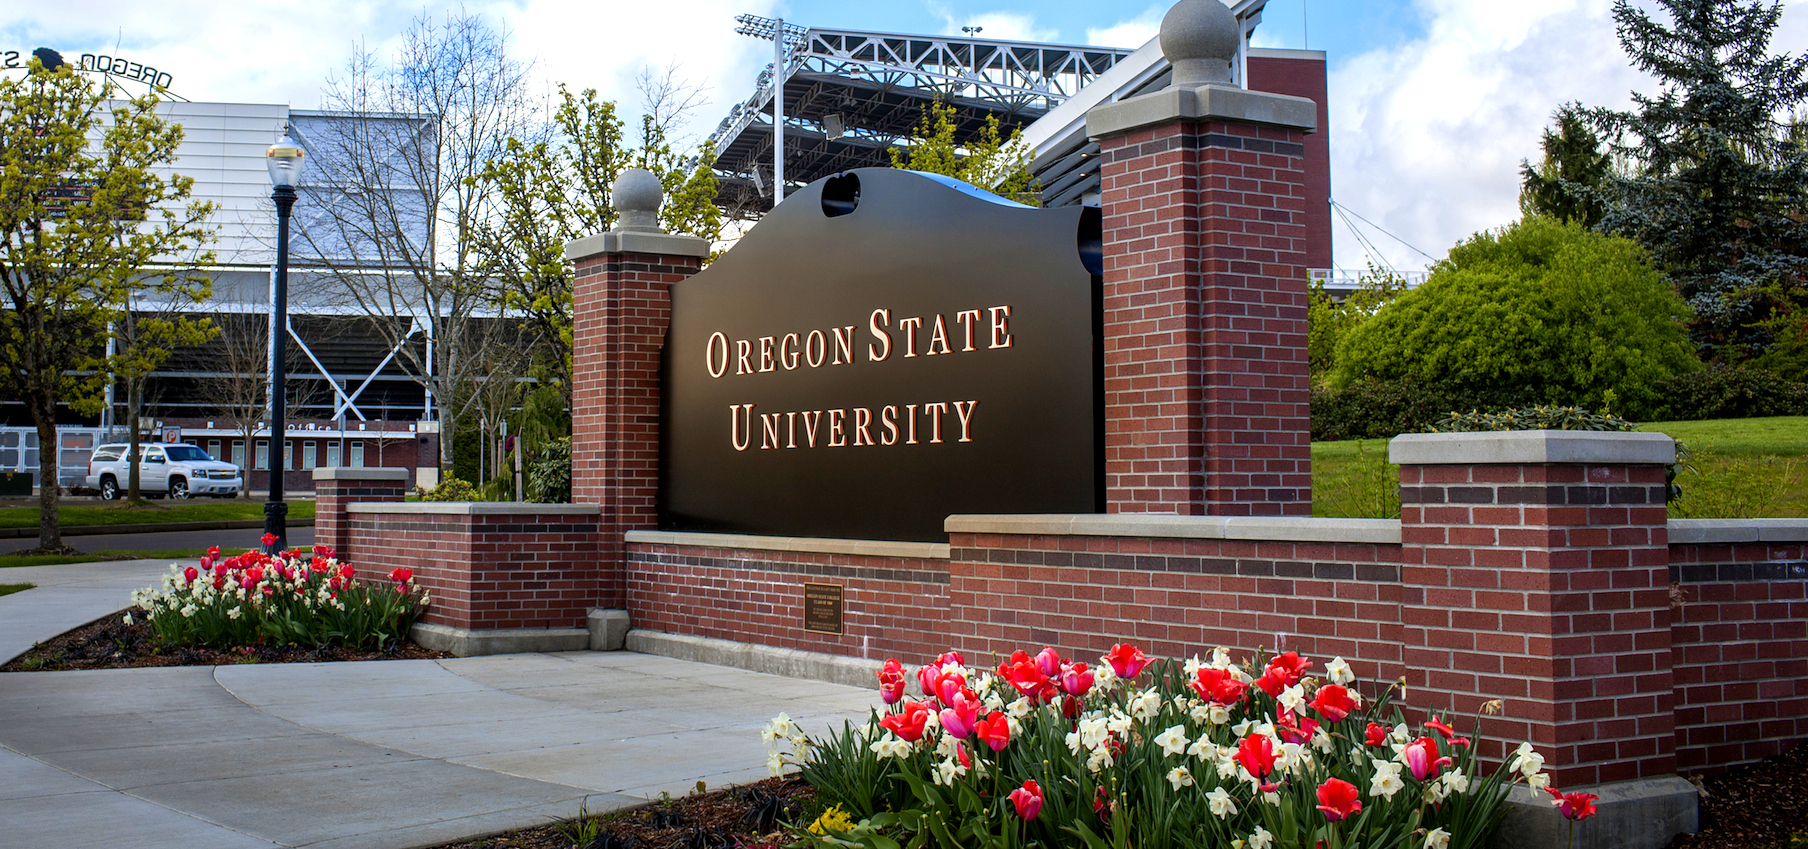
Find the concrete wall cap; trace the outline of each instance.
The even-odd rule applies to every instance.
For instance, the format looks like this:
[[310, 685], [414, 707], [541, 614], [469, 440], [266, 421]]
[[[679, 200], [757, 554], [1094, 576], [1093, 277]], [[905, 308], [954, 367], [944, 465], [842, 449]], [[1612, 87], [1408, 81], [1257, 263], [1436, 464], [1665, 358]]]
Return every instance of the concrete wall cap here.
[[1209, 84], [1194, 88], [1172, 87], [1093, 108], [1086, 116], [1087, 133], [1093, 139], [1126, 133], [1145, 127], [1181, 122], [1217, 120], [1290, 128], [1311, 132], [1316, 130], [1318, 108], [1315, 102], [1307, 98], [1249, 90], [1229, 85]]
[[1808, 518], [1775, 518], [1770, 519], [1671, 519], [1668, 523], [1668, 541], [1673, 544], [1749, 543], [1756, 542], [1808, 542]]
[[400, 468], [317, 467], [311, 471], [313, 481], [346, 480], [393, 481], [404, 482], [408, 479], [408, 470]]
[[576, 262], [599, 255], [629, 253], [699, 258], [708, 257], [711, 243], [704, 239], [692, 236], [667, 234], [662, 232], [611, 231], [580, 238], [567, 243], [565, 247], [565, 255], [568, 261]]
[[600, 504], [552, 504], [497, 502], [403, 502], [399, 503], [361, 502], [348, 504], [346, 508], [348, 513], [370, 513], [428, 515], [600, 515]]
[[625, 541], [630, 544], [675, 545], [697, 547], [838, 554], [862, 556], [947, 560], [950, 556], [950, 547], [944, 543], [936, 543], [788, 537], [709, 533], [650, 531], [640, 530], [626, 532]]
[[867, 690], [876, 702], [878, 693], [872, 684], [875, 674], [883, 664], [879, 661], [713, 638], [637, 629], [627, 632], [626, 647], [628, 651], [738, 668], [757, 672], [824, 681]]
[[1350, 543], [1401, 544], [1401, 526], [1399, 520], [1298, 517], [1234, 517], [1123, 513], [1119, 514], [965, 515], [950, 516], [944, 523], [944, 530], [951, 533], [1069, 536], [1094, 536]]
[[1675, 444], [1672, 438], [1661, 433], [1541, 430], [1462, 433], [1402, 434], [1389, 443], [1389, 462], [1404, 465], [1450, 465], [1584, 463], [1669, 464], [1675, 462]]
[[649, 170], [642, 168], [631, 168], [623, 171], [613, 184], [611, 198], [618, 214], [618, 222], [612, 232], [640, 232], [661, 233], [656, 214], [663, 202], [663, 189], [657, 176]]

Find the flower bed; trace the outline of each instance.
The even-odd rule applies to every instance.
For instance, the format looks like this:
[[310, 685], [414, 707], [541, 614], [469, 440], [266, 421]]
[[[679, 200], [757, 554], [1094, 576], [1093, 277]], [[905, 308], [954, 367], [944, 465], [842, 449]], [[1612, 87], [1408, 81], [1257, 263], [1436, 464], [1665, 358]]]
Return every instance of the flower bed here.
[[[351, 564], [338, 562], [331, 550], [317, 545], [308, 555], [297, 549], [271, 555], [253, 551], [222, 559], [216, 546], [195, 568], [172, 565], [159, 586], [133, 593], [132, 600], [161, 642], [172, 645], [223, 647], [262, 645], [338, 646], [379, 648], [402, 639], [430, 601], [428, 593], [414, 584], [411, 570], [393, 569], [385, 583], [361, 580]], [[129, 626], [135, 619], [130, 610], [123, 619]]]
[[1152, 660], [1132, 646], [1118, 645], [1095, 667], [1061, 658], [1051, 647], [1033, 657], [1020, 650], [991, 672], [967, 667], [958, 652], [948, 652], [914, 673], [922, 700], [907, 699], [908, 676], [898, 660], [887, 661], [878, 678], [887, 711], [814, 740], [781, 715], [764, 732], [775, 773], [794, 763], [831, 808], [803, 837], [816, 846], [1057, 847], [1162, 847], [1468, 849], [1486, 846], [1505, 812], [1505, 796], [1515, 782], [1545, 789], [1572, 823], [1593, 814], [1593, 795], [1549, 788], [1541, 754], [1523, 743], [1492, 773], [1482, 768], [1470, 739], [1434, 715], [1415, 733], [1392, 702], [1398, 683], [1366, 697], [1341, 657], [1326, 664], [1324, 681], [1309, 675], [1315, 663], [1292, 652], [1276, 655], [1254, 676], [1221, 648], [1207, 660]]

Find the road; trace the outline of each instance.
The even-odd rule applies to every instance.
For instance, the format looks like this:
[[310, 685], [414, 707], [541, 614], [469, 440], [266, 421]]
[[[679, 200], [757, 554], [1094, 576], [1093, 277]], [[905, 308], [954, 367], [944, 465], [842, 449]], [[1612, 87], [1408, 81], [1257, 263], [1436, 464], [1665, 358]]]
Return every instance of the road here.
[[[262, 529], [238, 529], [233, 530], [184, 531], [103, 535], [64, 536], [64, 543], [84, 552], [107, 551], [152, 551], [186, 549], [201, 549], [217, 545], [225, 552], [236, 553], [258, 547]], [[314, 539], [314, 529], [310, 527], [289, 528], [288, 543], [295, 547], [312, 546]], [[0, 554], [37, 547], [36, 537], [0, 540]]]

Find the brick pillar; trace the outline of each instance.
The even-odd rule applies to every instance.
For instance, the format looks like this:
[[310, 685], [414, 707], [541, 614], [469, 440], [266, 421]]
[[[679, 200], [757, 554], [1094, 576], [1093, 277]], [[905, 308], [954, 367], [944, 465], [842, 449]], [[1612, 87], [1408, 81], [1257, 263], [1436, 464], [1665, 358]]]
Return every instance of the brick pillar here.
[[[630, 530], [656, 528], [659, 469], [661, 352], [670, 319], [669, 286], [698, 272], [710, 248], [705, 240], [647, 230], [618, 229], [567, 244], [566, 255], [575, 265], [574, 306], [572, 487], [574, 502], [600, 504], [601, 575], [605, 586], [622, 588], [623, 534]], [[622, 598], [602, 599], [605, 606], [622, 607]], [[618, 203], [624, 194], [618, 184]]]
[[1211, 84], [1175, 87], [1096, 108], [1087, 115], [1089, 134], [1100, 143], [1104, 241], [1104, 326], [1107, 500], [1109, 512], [1168, 512], [1199, 515], [1309, 515], [1311, 511], [1308, 401], [1305, 137], [1316, 125], [1317, 107], [1311, 100]]
[[353, 503], [403, 502], [406, 494], [408, 473], [406, 469], [388, 468], [318, 467], [312, 471], [315, 493], [315, 541], [332, 549], [340, 559], [349, 562], [354, 561], [346, 506]]
[[1674, 443], [1663, 434], [1530, 431], [1493, 433], [1409, 434], [1392, 440], [1389, 459], [1402, 467], [1402, 617], [1411, 706], [1472, 716], [1486, 699], [1505, 699], [1505, 714], [1483, 722], [1490, 745], [1532, 742], [1545, 757], [1556, 784], [1568, 787], [1676, 774], [1664, 465], [1674, 460]]

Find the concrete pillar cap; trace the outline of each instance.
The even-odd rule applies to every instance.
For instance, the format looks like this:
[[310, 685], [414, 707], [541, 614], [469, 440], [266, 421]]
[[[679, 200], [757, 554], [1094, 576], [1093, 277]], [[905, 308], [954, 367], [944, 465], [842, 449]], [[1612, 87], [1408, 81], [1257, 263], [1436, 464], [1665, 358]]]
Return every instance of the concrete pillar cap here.
[[1232, 11], [1218, 0], [1181, 0], [1166, 13], [1160, 26], [1159, 37], [1160, 49], [1173, 67], [1173, 82], [1175, 86], [1194, 87], [1211, 83], [1228, 83], [1232, 81], [1230, 64], [1235, 58], [1242, 39], [1241, 27]]
[[624, 171], [613, 184], [611, 198], [619, 216], [613, 232], [661, 232], [657, 219], [657, 213], [663, 201], [663, 189], [657, 176], [647, 169], [633, 168]]

